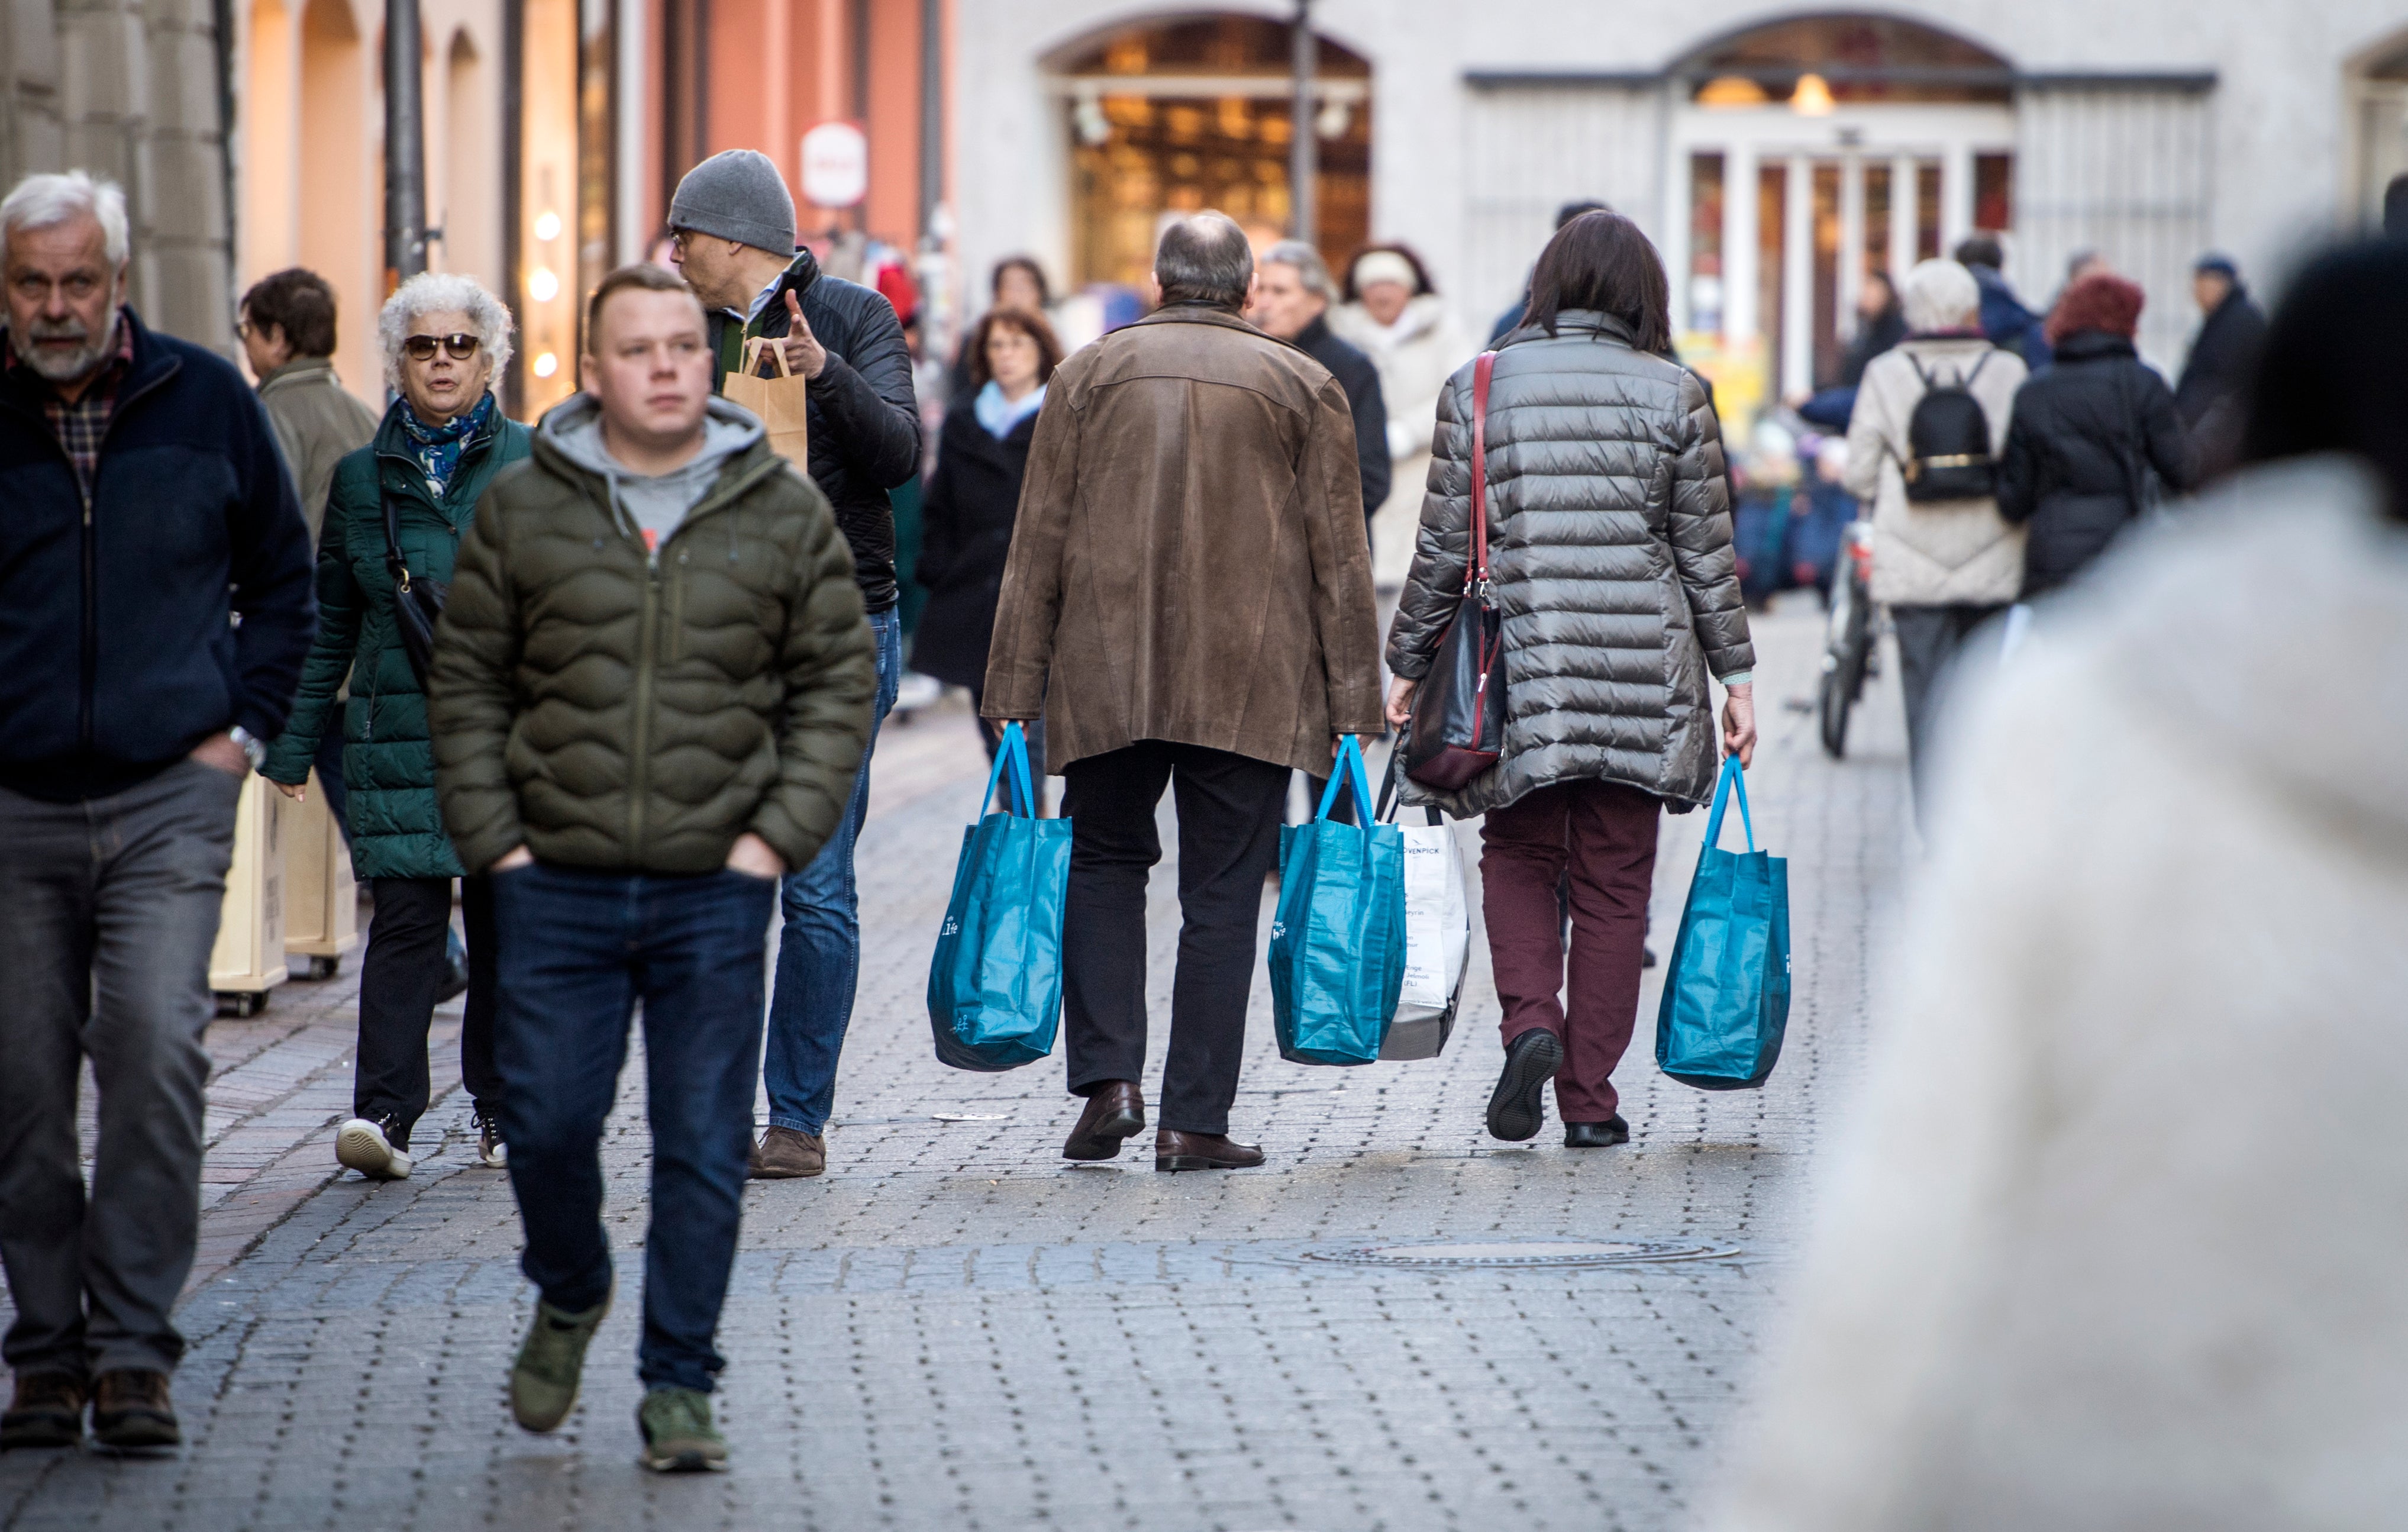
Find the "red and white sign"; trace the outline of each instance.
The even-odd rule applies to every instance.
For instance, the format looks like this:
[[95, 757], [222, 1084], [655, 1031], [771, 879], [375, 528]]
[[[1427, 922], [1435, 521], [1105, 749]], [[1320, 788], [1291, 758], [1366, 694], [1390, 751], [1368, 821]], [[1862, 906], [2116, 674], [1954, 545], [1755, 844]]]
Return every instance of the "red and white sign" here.
[[867, 187], [867, 142], [861, 129], [850, 122], [831, 121], [815, 125], [802, 136], [800, 150], [803, 192], [807, 200], [822, 208], [853, 208], [865, 199]]

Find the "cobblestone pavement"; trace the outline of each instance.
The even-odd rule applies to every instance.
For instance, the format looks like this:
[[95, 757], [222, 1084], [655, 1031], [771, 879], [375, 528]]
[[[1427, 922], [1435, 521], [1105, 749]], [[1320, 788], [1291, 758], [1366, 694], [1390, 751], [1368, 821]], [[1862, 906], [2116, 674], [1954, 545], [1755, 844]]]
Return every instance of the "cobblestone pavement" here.
[[[1260, 982], [1235, 1132], [1262, 1141], [1270, 1162], [1256, 1173], [1158, 1177], [1144, 1154], [1073, 1168], [1056, 1155], [1074, 1113], [1055, 1064], [993, 1077], [950, 1073], [931, 1060], [922, 1001], [926, 962], [981, 765], [965, 716], [939, 714], [886, 736], [860, 861], [867, 951], [825, 1179], [753, 1185], [721, 1342], [731, 1362], [719, 1398], [736, 1465], [726, 1476], [660, 1481], [633, 1465], [633, 1370], [647, 1174], [639, 1070], [629, 1068], [604, 1150], [621, 1296], [594, 1348], [583, 1405], [555, 1438], [525, 1436], [507, 1422], [502, 1380], [532, 1298], [516, 1272], [517, 1222], [505, 1179], [475, 1167], [448, 1010], [434, 1047], [439, 1091], [413, 1180], [379, 1187], [333, 1172], [327, 1128], [348, 1105], [351, 979], [285, 989], [261, 1020], [218, 1024], [202, 1259], [181, 1317], [193, 1348], [175, 1386], [191, 1445], [160, 1460], [22, 1452], [0, 1458], [0, 1526], [190, 1528], [683, 1527], [1190, 1529], [1651, 1528], [1678, 1526], [1712, 1458], [1800, 1225], [1796, 1173], [1858, 1066], [1870, 955], [1889, 923], [1908, 834], [1895, 689], [1878, 685], [1845, 764], [1820, 754], [1810, 718], [1782, 705], [1811, 689], [1819, 629], [1809, 601], [1759, 623], [1765, 745], [1752, 780], [1762, 842], [1790, 858], [1796, 990], [1786, 1057], [1765, 1091], [1708, 1095], [1665, 1081], [1652, 1069], [1653, 981], [1622, 1081], [1630, 1146], [1570, 1155], [1550, 1130], [1526, 1148], [1487, 1139], [1481, 1118], [1498, 1060], [1493, 991], [1477, 943], [1464, 1025], [1441, 1060], [1339, 1071], [1280, 1063]], [[1506, 1264], [1438, 1270], [1334, 1259], [1370, 1246], [1476, 1242], [1525, 1262], [1564, 1240], [1631, 1243], [1690, 1257], [1583, 1268]], [[1656, 893], [1656, 945], [1669, 946], [1705, 816], [1668, 819]], [[1165, 1015], [1177, 923], [1168, 863], [1153, 884], [1152, 993]]]

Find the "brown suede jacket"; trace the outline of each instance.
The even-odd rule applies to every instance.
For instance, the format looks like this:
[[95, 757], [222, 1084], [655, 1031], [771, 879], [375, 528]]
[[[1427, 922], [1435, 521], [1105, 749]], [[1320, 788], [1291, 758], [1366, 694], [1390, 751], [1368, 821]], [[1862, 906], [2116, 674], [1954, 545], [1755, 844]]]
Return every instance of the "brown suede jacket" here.
[[1350, 414], [1341, 386], [1312, 357], [1217, 308], [1175, 304], [1077, 352], [1054, 374], [1036, 431], [993, 635], [982, 711], [996, 719], [1045, 717], [1049, 771], [1146, 738], [1196, 744], [1318, 773], [1329, 768], [1335, 733], [1376, 734], [1382, 728], [1377, 623]]

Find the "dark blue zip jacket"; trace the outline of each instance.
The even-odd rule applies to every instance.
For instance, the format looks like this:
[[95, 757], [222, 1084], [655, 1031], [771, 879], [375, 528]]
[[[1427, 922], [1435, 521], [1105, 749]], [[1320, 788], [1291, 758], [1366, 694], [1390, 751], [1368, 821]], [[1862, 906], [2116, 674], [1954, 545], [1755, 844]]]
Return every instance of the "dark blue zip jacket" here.
[[263, 407], [235, 366], [210, 351], [147, 330], [127, 308], [134, 355], [100, 449], [90, 508], [44, 411], [48, 384], [22, 365], [0, 373], [0, 786], [41, 800], [70, 802], [118, 794], [181, 759], [205, 738], [237, 723], [264, 740], [280, 732], [316, 623], [309, 536]]

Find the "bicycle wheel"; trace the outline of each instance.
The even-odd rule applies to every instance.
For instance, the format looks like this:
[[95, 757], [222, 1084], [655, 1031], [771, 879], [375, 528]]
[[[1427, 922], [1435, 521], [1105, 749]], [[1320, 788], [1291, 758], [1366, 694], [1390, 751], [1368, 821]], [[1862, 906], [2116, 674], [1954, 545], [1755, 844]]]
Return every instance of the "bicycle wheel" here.
[[1854, 699], [1839, 666], [1826, 669], [1821, 678], [1818, 692], [1818, 717], [1820, 739], [1824, 749], [1833, 759], [1843, 759], [1850, 714]]

